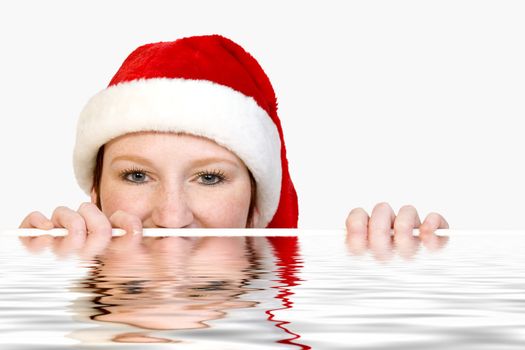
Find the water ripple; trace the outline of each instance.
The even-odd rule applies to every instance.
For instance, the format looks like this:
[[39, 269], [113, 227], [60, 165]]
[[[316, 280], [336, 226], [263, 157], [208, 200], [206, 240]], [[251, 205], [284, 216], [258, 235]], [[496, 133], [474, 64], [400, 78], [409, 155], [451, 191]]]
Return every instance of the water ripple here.
[[49, 249], [36, 254], [28, 252], [18, 240], [11, 237], [0, 238], [0, 279], [0, 349], [92, 349], [155, 348], [173, 345], [178, 348], [219, 349], [393, 349], [525, 349], [525, 247], [525, 236], [499, 234], [491, 236], [469, 237], [453, 237], [446, 248], [438, 252], [421, 250], [410, 260], [392, 253], [388, 262], [369, 252], [358, 256], [349, 253], [340, 237], [312, 236], [297, 240], [235, 237], [231, 238], [204, 238], [190, 242], [158, 239], [132, 251], [109, 249], [95, 257], [87, 259], [77, 255], [57, 256]]

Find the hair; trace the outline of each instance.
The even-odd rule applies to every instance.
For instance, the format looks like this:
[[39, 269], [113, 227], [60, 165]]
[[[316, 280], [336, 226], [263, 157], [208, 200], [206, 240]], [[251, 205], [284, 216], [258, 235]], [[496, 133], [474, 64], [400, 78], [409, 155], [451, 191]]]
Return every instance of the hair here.
[[[104, 154], [104, 150], [105, 148], [103, 144], [99, 149], [96, 158], [95, 166], [93, 176], [93, 184], [92, 189], [96, 195], [96, 204], [99, 209], [102, 210], [102, 206], [100, 192], [100, 188], [102, 177], [103, 162]], [[255, 208], [256, 200], [256, 182], [251, 172], [248, 170], [250, 178], [251, 188], [251, 195], [248, 215], [246, 225], [247, 228], [253, 228], [254, 223], [253, 220], [253, 216]]]

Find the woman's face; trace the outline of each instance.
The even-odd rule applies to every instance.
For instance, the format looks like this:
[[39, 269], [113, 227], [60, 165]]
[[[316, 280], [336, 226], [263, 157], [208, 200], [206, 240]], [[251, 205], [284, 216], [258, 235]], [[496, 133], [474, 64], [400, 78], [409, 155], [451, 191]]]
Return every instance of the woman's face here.
[[[142, 132], [125, 135], [111, 141], [105, 145], [100, 188], [101, 209], [109, 217], [118, 209], [139, 217], [145, 227], [186, 228], [246, 228], [251, 198], [251, 184], [249, 172], [243, 162], [234, 154], [210, 140], [192, 135], [169, 133]], [[96, 204], [97, 194], [93, 192], [91, 201]]]

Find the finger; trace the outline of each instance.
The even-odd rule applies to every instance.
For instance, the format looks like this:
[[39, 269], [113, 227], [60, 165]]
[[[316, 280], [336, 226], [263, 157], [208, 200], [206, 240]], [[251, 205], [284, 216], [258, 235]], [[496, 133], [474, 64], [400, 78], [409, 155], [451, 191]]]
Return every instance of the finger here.
[[434, 233], [438, 229], [448, 229], [449, 225], [442, 215], [435, 213], [429, 213], [423, 222], [420, 227], [420, 232], [419, 236], [421, 241], [426, 248], [430, 250], [438, 250], [443, 248], [447, 243], [449, 239], [447, 236], [439, 236]]
[[110, 216], [109, 220], [112, 226], [112, 227], [124, 229], [126, 233], [119, 241], [125, 244], [136, 244], [141, 242], [143, 229], [142, 222], [137, 216], [133, 215], [121, 210], [118, 210]]
[[420, 234], [434, 233], [437, 229], [446, 229], [450, 228], [448, 223], [443, 216], [437, 213], [429, 213], [421, 225], [419, 229], [420, 229]]
[[63, 240], [56, 240], [55, 253], [59, 255], [66, 255], [81, 248], [85, 241], [87, 228], [84, 220], [80, 214], [70, 208], [64, 207], [57, 207], [53, 213], [51, 220], [55, 227], [62, 227], [67, 229], [68, 233]]
[[378, 203], [372, 211], [369, 223], [369, 235], [386, 235], [390, 236], [395, 216], [394, 212], [388, 203]]
[[391, 231], [395, 217], [394, 212], [388, 203], [379, 203], [374, 208], [371, 214], [369, 223], [368, 238], [369, 246], [376, 259], [383, 260], [387, 260], [391, 258], [392, 254], [392, 244]]
[[51, 220], [55, 228], [56, 227], [60, 227], [68, 229], [68, 235], [73, 234], [83, 236], [86, 234], [86, 225], [84, 220], [80, 214], [69, 208], [61, 206], [56, 208], [52, 215]]
[[95, 204], [91, 203], [82, 203], [79, 208], [78, 212], [83, 218], [89, 234], [111, 235], [111, 224], [109, 220], [100, 210]]
[[421, 224], [420, 219], [416, 209], [410, 205], [406, 205], [400, 209], [394, 223], [394, 244], [397, 251], [400, 256], [406, 259], [412, 258], [416, 253], [419, 247], [419, 240], [413, 236], [413, 230]]
[[110, 216], [109, 220], [112, 226], [116, 228], [121, 228], [125, 230], [127, 234], [134, 235], [142, 235], [142, 229], [143, 229], [141, 220], [137, 216], [133, 215], [121, 210], [118, 210]]
[[346, 220], [346, 226], [348, 235], [366, 235], [368, 231], [368, 227], [369, 217], [367, 213], [364, 209], [360, 208], [356, 208], [351, 210]]
[[402, 207], [399, 211], [397, 216], [394, 222], [394, 238], [405, 238], [413, 236], [413, 230], [421, 224], [419, 216], [416, 209], [412, 205], [407, 205]]
[[368, 226], [369, 218], [368, 214], [364, 209], [360, 208], [356, 208], [351, 210], [346, 220], [346, 226], [347, 232], [346, 239], [346, 243], [349, 253], [359, 255], [363, 254], [367, 248], [367, 244]]
[[394, 245], [398, 254], [405, 259], [411, 259], [416, 253], [419, 247], [419, 240], [413, 234], [413, 230], [421, 224], [420, 219], [416, 209], [413, 206], [407, 205], [400, 209], [394, 223]]
[[368, 234], [369, 234], [369, 239], [378, 237], [382, 238], [386, 237], [390, 238], [391, 234], [391, 231], [395, 217], [394, 212], [388, 203], [378, 203], [374, 208], [372, 212], [370, 217]]
[[109, 220], [94, 203], [82, 203], [77, 211], [84, 219], [88, 232], [86, 241], [81, 253], [83, 258], [91, 258], [102, 252], [107, 246], [111, 240], [112, 232], [111, 224]]
[[34, 228], [46, 230], [52, 229], [54, 226], [52, 222], [41, 213], [37, 211], [35, 211], [26, 216], [19, 227], [20, 228]]

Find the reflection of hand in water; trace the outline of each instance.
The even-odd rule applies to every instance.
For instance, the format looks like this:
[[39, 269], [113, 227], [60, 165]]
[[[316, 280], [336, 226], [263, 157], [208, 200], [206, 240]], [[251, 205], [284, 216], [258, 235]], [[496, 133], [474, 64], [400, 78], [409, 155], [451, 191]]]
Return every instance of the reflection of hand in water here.
[[[436, 230], [448, 228], [448, 223], [440, 214], [432, 213], [428, 215], [422, 223], [415, 208], [411, 206], [405, 206], [401, 208], [396, 216], [390, 206], [384, 202], [374, 208], [370, 217], [363, 209], [359, 208], [352, 210], [347, 219], [347, 235], [346, 239], [348, 251], [352, 254], [359, 255], [369, 250], [379, 260], [389, 260], [395, 252], [405, 258], [413, 257], [421, 245], [432, 251], [440, 250], [448, 241], [448, 236], [440, 236], [435, 233]], [[419, 228], [419, 237], [413, 234], [415, 228]]]

